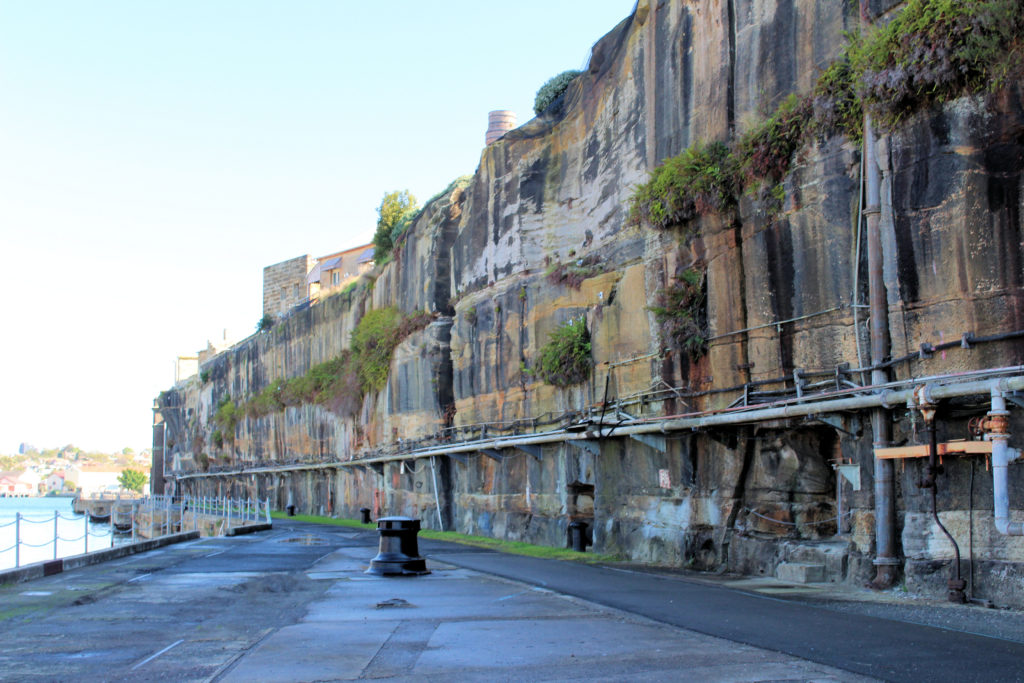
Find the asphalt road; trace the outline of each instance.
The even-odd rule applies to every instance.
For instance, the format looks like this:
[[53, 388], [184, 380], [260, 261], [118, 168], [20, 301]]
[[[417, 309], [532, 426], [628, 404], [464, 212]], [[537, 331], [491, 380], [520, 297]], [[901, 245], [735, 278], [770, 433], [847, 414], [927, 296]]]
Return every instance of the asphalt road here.
[[[444, 547], [427, 543], [422, 550], [442, 561], [539, 586], [690, 630], [783, 653], [874, 678], [895, 681], [1024, 681], [1024, 643], [811, 605], [804, 602], [757, 595], [681, 578], [487, 552], [459, 552], [446, 555]], [[979, 608], [965, 606], [953, 609], [974, 610]]]

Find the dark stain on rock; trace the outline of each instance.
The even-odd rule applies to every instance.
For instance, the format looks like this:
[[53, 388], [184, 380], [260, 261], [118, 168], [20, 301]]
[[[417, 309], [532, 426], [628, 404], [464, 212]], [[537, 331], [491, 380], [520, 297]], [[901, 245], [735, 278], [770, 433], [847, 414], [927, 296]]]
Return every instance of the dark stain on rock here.
[[940, 108], [927, 118], [932, 138], [935, 146], [944, 146], [949, 144], [950, 138], [950, 123], [948, 118]]
[[531, 163], [520, 178], [520, 212], [524, 205], [533, 202], [532, 212], [540, 213], [543, 207], [545, 183], [548, 170], [549, 158], [547, 151], [543, 155]]
[[985, 151], [984, 163], [987, 170], [987, 198], [993, 238], [992, 255], [1001, 287], [1022, 287], [1021, 248], [1021, 223], [1020, 219], [1021, 197], [1021, 171], [1024, 166], [1024, 144], [1007, 144], [995, 146]]
[[[772, 307], [777, 321], [793, 318], [794, 310], [793, 304], [796, 288], [802, 285], [796, 279], [792, 241], [788, 221], [782, 220], [772, 224], [766, 232], [766, 250], [772, 285], [771, 295]], [[793, 344], [792, 335], [783, 333], [780, 337], [780, 363], [782, 368], [792, 368]]]
[[498, 186], [500, 181], [494, 181], [494, 196], [492, 201], [491, 210], [492, 240], [495, 243], [499, 242], [501, 231], [501, 218], [502, 220], [501, 210], [504, 205]]
[[767, 93], [769, 110], [778, 98], [797, 90], [796, 53], [792, 46], [799, 44], [800, 40], [796, 34], [798, 24], [793, 0], [782, 0], [776, 4], [775, 14], [771, 23], [761, 25], [758, 60], [759, 83], [772, 84]]
[[655, 127], [658, 136], [654, 143], [658, 160], [677, 154], [690, 143], [688, 121], [693, 108], [690, 99], [693, 78], [692, 35], [693, 21], [691, 11], [684, 8], [682, 18], [674, 27], [670, 21], [659, 21], [656, 27], [656, 44], [664, 47], [656, 54], [657, 64], [655, 76], [657, 96], [654, 103]]
[[592, 133], [587, 142], [585, 150], [585, 159], [583, 167], [583, 178], [586, 183], [594, 182], [600, 170], [600, 141], [596, 133]]
[[894, 230], [896, 245], [897, 272], [901, 295], [904, 301], [909, 303], [919, 301], [919, 282], [913, 235], [914, 227], [914, 222], [911, 217], [899, 212], [894, 218]]
[[956, 193], [963, 168], [963, 158], [942, 148], [949, 140], [949, 122], [940, 112], [934, 117], [943, 120], [937, 123], [931, 123], [931, 117], [908, 129], [906, 134], [894, 137], [894, 147], [893, 206], [899, 212], [913, 211], [939, 206], [952, 194]]

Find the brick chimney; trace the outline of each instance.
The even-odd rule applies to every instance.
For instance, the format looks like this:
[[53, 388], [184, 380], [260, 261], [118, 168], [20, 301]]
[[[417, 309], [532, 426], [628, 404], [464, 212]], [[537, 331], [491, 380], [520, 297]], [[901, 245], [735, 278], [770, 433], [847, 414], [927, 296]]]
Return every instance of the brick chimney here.
[[488, 127], [485, 138], [485, 144], [489, 145], [514, 128], [516, 124], [516, 116], [514, 112], [507, 110], [495, 110], [488, 113]]

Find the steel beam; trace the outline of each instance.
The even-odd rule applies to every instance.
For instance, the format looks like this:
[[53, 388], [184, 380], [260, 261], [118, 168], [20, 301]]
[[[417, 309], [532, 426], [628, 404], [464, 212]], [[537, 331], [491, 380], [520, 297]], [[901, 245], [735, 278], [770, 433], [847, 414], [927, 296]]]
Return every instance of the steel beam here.
[[514, 446], [515, 450], [518, 450], [531, 456], [537, 460], [542, 462], [542, 446], [523, 445]]
[[491, 449], [481, 449], [480, 452], [484, 455], [498, 462], [502, 462], [505, 458], [499, 450]]
[[648, 434], [630, 434], [630, 438], [635, 440], [663, 454], [667, 451], [667, 440], [664, 436], [660, 436]]

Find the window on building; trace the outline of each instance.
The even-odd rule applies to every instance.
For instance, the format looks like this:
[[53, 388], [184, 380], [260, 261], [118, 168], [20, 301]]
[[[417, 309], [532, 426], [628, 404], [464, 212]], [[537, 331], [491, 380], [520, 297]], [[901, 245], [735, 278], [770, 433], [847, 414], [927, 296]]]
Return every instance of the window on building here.
[[297, 299], [298, 298], [299, 298], [300, 289], [298, 284], [293, 284], [292, 293], [292, 297]]
[[336, 286], [340, 284], [341, 275], [339, 271], [332, 272], [331, 281], [332, 286]]

